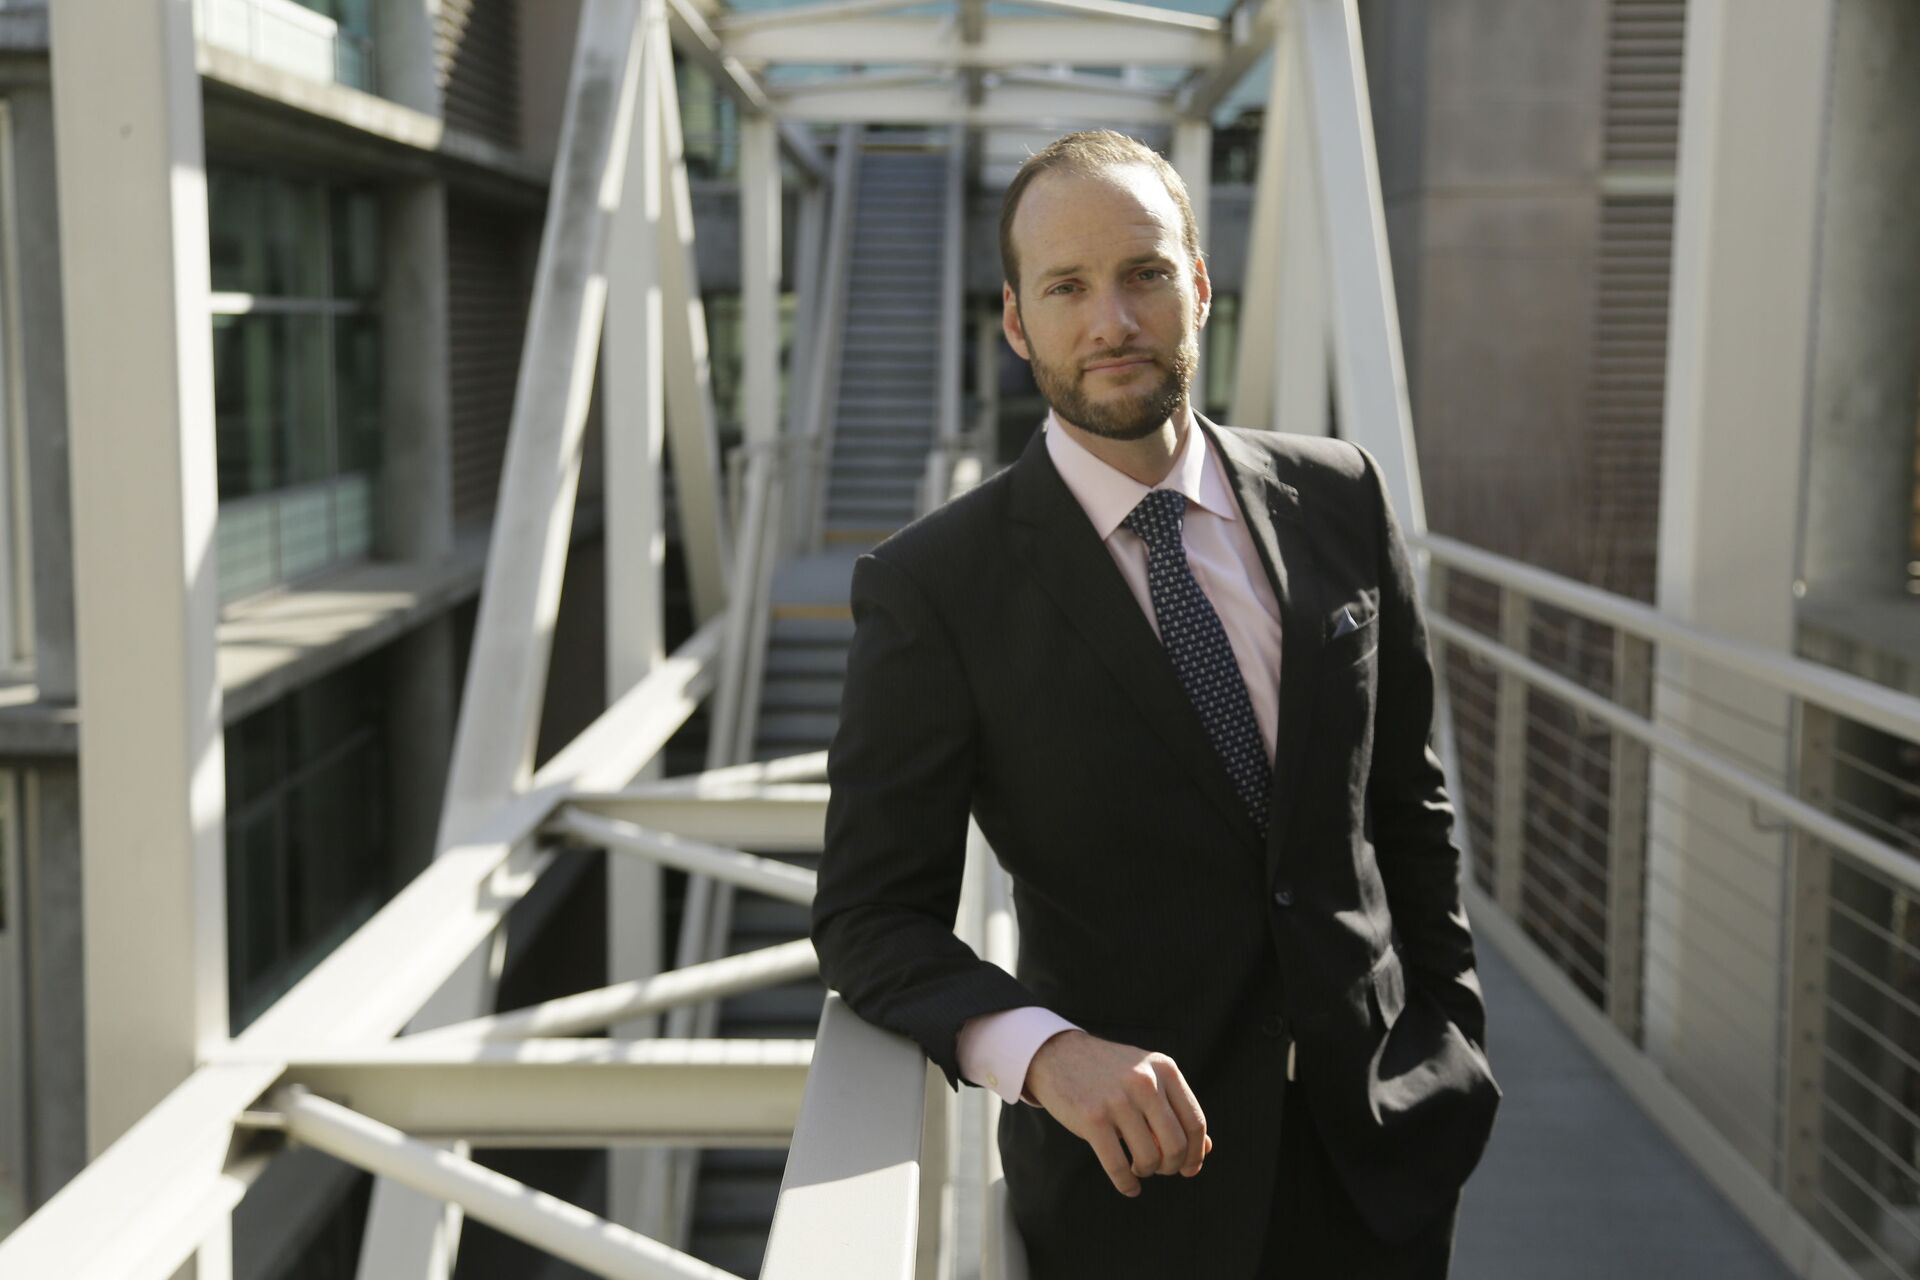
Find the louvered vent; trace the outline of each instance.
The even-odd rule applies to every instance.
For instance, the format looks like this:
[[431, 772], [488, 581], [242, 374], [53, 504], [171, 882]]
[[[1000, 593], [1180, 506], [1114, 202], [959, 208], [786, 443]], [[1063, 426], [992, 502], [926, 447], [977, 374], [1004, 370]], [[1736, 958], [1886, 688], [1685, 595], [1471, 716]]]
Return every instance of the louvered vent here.
[[1595, 504], [1591, 527], [1595, 560], [1588, 575], [1595, 585], [1642, 600], [1652, 600], [1657, 532], [1673, 206], [1671, 196], [1610, 196], [1602, 199], [1599, 239], [1593, 362], [1589, 388], [1590, 491]]
[[1654, 590], [1673, 213], [1671, 183], [1677, 154], [1685, 16], [1685, 0], [1611, 0], [1604, 118], [1607, 176], [1602, 193], [1596, 260], [1594, 346], [1588, 395], [1590, 582], [1640, 600], [1651, 600]]
[[1605, 126], [1605, 164], [1610, 168], [1671, 169], [1677, 152], [1682, 72], [1685, 0], [1613, 0], [1610, 10], [1606, 79]]
[[453, 502], [456, 523], [483, 522], [491, 517], [497, 497], [529, 300], [519, 267], [524, 231], [519, 220], [484, 207], [450, 201], [448, 239], [449, 366], [451, 379]]
[[435, 59], [446, 124], [512, 148], [519, 146], [518, 34], [514, 0], [440, 0], [436, 21]]

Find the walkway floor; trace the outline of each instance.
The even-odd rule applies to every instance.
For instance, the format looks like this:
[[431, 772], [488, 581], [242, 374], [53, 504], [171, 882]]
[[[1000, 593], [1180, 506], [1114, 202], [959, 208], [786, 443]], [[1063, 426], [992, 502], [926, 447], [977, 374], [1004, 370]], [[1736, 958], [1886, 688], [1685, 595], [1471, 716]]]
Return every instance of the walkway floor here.
[[1479, 944], [1480, 970], [1491, 1015], [1489, 1038], [1505, 1097], [1488, 1152], [1465, 1192], [1452, 1274], [1462, 1280], [1789, 1280], [1792, 1273], [1630, 1098], [1484, 936]]

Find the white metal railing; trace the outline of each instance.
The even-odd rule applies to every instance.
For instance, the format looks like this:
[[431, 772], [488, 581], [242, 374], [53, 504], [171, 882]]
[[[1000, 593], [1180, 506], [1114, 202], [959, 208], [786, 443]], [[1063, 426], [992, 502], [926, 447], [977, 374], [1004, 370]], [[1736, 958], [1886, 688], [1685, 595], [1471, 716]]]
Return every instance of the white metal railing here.
[[1920, 1279], [1920, 698], [1808, 662], [1717, 638], [1638, 603], [1440, 537], [1419, 540], [1432, 559], [1430, 624], [1448, 693], [1475, 919], [1799, 1274]]
[[342, 28], [334, 19], [292, 0], [195, 0], [196, 27], [202, 40], [297, 75], [369, 91], [374, 90], [374, 68], [371, 38]]

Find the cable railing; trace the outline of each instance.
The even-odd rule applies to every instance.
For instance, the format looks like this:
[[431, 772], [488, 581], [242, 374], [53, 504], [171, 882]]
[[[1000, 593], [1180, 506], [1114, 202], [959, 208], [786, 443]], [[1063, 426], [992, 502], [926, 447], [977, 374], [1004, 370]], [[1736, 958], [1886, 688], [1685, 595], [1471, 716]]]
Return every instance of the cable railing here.
[[1920, 700], [1807, 661], [1710, 636], [1650, 608], [1441, 537], [1431, 537], [1430, 625], [1447, 690], [1474, 917], [1799, 1273], [1920, 1280], [1920, 763]]

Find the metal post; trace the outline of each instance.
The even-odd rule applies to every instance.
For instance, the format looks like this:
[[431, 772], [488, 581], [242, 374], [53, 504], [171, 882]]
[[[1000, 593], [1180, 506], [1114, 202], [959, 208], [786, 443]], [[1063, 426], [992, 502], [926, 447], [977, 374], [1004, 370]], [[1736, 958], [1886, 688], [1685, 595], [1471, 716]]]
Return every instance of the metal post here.
[[[665, 512], [661, 462], [665, 445], [664, 311], [659, 247], [664, 175], [658, 95], [642, 89], [625, 149], [628, 180], [608, 236], [608, 296], [602, 347], [620, 357], [600, 363], [606, 492], [620, 496], [605, 509], [605, 583], [608, 698], [612, 703], [665, 659], [664, 603]], [[660, 972], [662, 955], [663, 909], [660, 866], [644, 858], [607, 859], [608, 974], [611, 981], [645, 981]], [[666, 1167], [659, 1151], [617, 1148], [608, 1151], [607, 1216], [646, 1235], [659, 1231], [655, 1206]], [[650, 1014], [614, 1024], [612, 1034], [629, 1039], [656, 1035], [660, 1019]], [[642, 78], [651, 74], [649, 41], [639, 39]], [[641, 24], [659, 17], [643, 5]]]
[[1256, 178], [1246, 270], [1239, 305], [1236, 367], [1231, 416], [1236, 425], [1268, 429], [1274, 425], [1273, 402], [1274, 377], [1269, 355], [1275, 348], [1280, 300], [1278, 281], [1283, 202], [1288, 162], [1289, 115], [1293, 110], [1292, 24], [1281, 24], [1273, 42], [1266, 110], [1262, 122], [1260, 159]]
[[[1493, 797], [1493, 847], [1489, 852], [1493, 860], [1496, 902], [1511, 918], [1521, 919], [1524, 872], [1524, 822], [1526, 795], [1528, 687], [1524, 679], [1504, 671], [1496, 676], [1496, 691]], [[1531, 601], [1510, 587], [1501, 591], [1500, 636], [1502, 645], [1523, 658], [1529, 655]]]
[[[1832, 853], [1824, 843], [1797, 828], [1790, 843], [1791, 895], [1788, 904], [1783, 1037], [1787, 1092], [1778, 1142], [1782, 1155], [1783, 1193], [1796, 1210], [1815, 1222], [1821, 1220], [1821, 1152], [1824, 1118], [1827, 981]], [[1797, 769], [1801, 799], [1824, 810], [1832, 803], [1835, 788], [1837, 716], [1823, 708], [1800, 701]]]
[[[1635, 1044], [1640, 1042], [1645, 900], [1645, 889], [1650, 753], [1645, 745], [1623, 733], [1611, 734], [1607, 836], [1607, 1012], [1616, 1027]], [[1613, 632], [1613, 702], [1642, 717], [1651, 711], [1652, 645], [1618, 627]]]
[[1270, 362], [1272, 418], [1278, 430], [1322, 436], [1330, 432], [1330, 350], [1332, 301], [1328, 281], [1328, 237], [1322, 219], [1322, 159], [1307, 98], [1307, 77], [1300, 63], [1305, 48], [1300, 40], [1287, 40], [1275, 54], [1294, 61], [1285, 79], [1291, 100], [1285, 108], [1285, 154], [1291, 167], [1285, 178], [1277, 215], [1279, 223], [1274, 357]]
[[722, 479], [718, 432], [710, 380], [708, 329], [699, 288], [690, 193], [667, 23], [661, 0], [649, 0], [647, 90], [655, 95], [660, 125], [660, 160], [664, 167], [659, 248], [663, 301], [668, 428], [681, 529], [696, 623], [712, 619], [725, 610], [728, 592], [729, 532], [721, 501]]
[[780, 435], [779, 390], [780, 351], [779, 314], [781, 287], [781, 178], [775, 122], [770, 116], [749, 117], [740, 121], [741, 262], [744, 368], [744, 424], [746, 441], [756, 444], [770, 443]]

